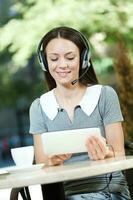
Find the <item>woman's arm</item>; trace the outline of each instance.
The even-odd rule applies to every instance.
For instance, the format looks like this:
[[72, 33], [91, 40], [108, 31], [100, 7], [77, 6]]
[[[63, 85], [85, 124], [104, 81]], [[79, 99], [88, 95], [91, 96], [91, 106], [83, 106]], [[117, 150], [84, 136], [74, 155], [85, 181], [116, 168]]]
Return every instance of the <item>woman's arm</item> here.
[[41, 134], [34, 134], [33, 138], [34, 144], [35, 155], [35, 159], [36, 163], [45, 163], [47, 165], [58, 165], [63, 164], [64, 160], [66, 160], [70, 158], [71, 156], [72, 155], [68, 154], [57, 155], [50, 157], [43, 152], [43, 149], [41, 139]]
[[105, 138], [101, 136], [91, 136], [87, 138], [86, 145], [88, 150], [88, 154], [90, 158], [90, 159], [95, 160], [101, 160], [107, 158], [120, 156], [124, 156], [125, 155], [124, 146], [124, 139], [122, 127], [121, 122], [117, 122], [105, 126], [105, 130], [106, 138]]
[[44, 155], [43, 150], [41, 139], [41, 135], [39, 134], [34, 134], [33, 137], [34, 144], [35, 158], [36, 163], [44, 163], [48, 160], [48, 156], [46, 155]]
[[[115, 122], [117, 123], [110, 124], [105, 126], [105, 128], [106, 140], [110, 147], [109, 149], [110, 149], [110, 154], [107, 155], [107, 157], [110, 157], [112, 154], [112, 153], [114, 154], [116, 158], [116, 156], [123, 156], [125, 155], [124, 144], [124, 138], [122, 126], [121, 122]], [[112, 152], [111, 154], [111, 150]]]

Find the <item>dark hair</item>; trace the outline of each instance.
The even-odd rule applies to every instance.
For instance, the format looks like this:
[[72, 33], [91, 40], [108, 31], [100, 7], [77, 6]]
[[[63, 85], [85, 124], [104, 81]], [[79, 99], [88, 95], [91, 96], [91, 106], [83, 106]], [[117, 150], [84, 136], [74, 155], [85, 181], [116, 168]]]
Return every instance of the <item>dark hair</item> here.
[[[44, 54], [45, 54], [45, 50], [47, 45], [52, 39], [60, 37], [71, 41], [79, 48], [80, 52], [80, 65], [81, 67], [82, 54], [84, 51], [84, 50], [88, 48], [88, 51], [90, 51], [90, 48], [84, 35], [78, 31], [72, 28], [68, 27], [57, 27], [47, 32], [47, 34], [40, 40], [42, 41], [42, 45]], [[86, 86], [90, 84], [92, 84], [93, 85], [98, 83], [98, 82], [92, 63], [90, 58], [90, 67], [86, 66], [88, 67], [88, 70], [84, 75], [79, 81], [81, 83]], [[49, 70], [46, 72], [44, 72], [47, 83], [50, 90], [56, 87], [56, 85], [55, 81], [49, 72]], [[84, 73], [86, 69], [82, 69], [80, 66], [79, 75], [80, 76]]]

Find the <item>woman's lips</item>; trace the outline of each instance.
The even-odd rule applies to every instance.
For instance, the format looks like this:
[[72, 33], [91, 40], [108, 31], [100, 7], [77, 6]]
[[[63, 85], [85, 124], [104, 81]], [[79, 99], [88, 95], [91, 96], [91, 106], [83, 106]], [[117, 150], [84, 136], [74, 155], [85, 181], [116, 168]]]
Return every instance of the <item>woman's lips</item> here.
[[56, 73], [61, 77], [66, 77], [67, 75], [68, 74], [72, 71], [61, 71]]

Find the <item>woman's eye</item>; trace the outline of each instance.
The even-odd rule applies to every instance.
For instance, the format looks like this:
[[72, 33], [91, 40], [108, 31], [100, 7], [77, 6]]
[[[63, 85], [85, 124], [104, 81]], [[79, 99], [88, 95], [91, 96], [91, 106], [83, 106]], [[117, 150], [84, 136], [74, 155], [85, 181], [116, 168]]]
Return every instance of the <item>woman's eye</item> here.
[[75, 57], [69, 57], [66, 59], [71, 60], [75, 59], [73, 58]]
[[57, 58], [51, 58], [51, 61], [57, 61], [59, 59]]

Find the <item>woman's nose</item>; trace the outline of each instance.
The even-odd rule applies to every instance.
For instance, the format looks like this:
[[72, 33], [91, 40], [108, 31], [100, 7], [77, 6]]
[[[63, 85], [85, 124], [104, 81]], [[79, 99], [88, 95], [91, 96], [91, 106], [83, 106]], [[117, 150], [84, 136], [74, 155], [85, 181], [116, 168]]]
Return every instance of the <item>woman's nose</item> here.
[[68, 66], [68, 64], [65, 59], [60, 59], [60, 60], [58, 64], [59, 67], [62, 68], [67, 68]]

